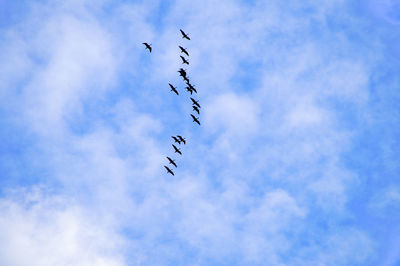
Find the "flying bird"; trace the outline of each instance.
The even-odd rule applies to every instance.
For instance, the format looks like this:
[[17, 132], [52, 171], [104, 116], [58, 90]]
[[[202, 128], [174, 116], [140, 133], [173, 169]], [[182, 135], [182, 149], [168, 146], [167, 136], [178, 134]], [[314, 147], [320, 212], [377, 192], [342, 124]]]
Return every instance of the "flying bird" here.
[[187, 76], [183, 76], [184, 81], [188, 84], [190, 82]]
[[192, 108], [193, 106], [193, 111], [196, 111], [199, 115], [200, 113], [200, 112], [197, 106], [193, 105]]
[[198, 119], [199, 118], [197, 118], [193, 115], [191, 114], [192, 119], [193, 117], [193, 122], [195, 122], [199, 124], [200, 126], [200, 123]]
[[178, 135], [177, 136], [180, 140], [182, 142], [185, 144], [186, 144], [185, 138], [181, 137], [183, 136]]
[[181, 37], [186, 39], [189, 40], [191, 39], [187, 36], [187, 33], [186, 35], [184, 31], [180, 29], [180, 31], [183, 37]]
[[181, 144], [181, 142], [177, 137], [173, 136], [171, 136], [174, 140], [176, 143]]
[[175, 166], [177, 169], [177, 166], [174, 160], [173, 160], [169, 157], [165, 157], [169, 160], [169, 164], [171, 164]]
[[194, 106], [195, 104], [198, 108], [202, 108], [201, 107], [198, 102], [191, 97], [190, 98], [192, 101]]
[[180, 56], [183, 62], [182, 63], [182, 64], [186, 64], [189, 65], [189, 62], [182, 56]]
[[187, 54], [185, 55], [189, 56], [189, 54], [186, 49], [181, 46], [179, 46], [180, 49], [182, 53]]
[[177, 153], [181, 155], [182, 155], [181, 151], [173, 144], [172, 145], [175, 150], [175, 153]]
[[171, 86], [171, 91], [175, 92], [178, 96], [179, 95], [178, 91], [176, 89], [173, 85], [169, 83], [170, 88]]
[[188, 82], [187, 81], [187, 85], [191, 88], [190, 89], [196, 93], [197, 93], [197, 91], [193, 85]]
[[176, 71], [180, 73], [180, 76], [184, 77], [188, 76], [187, 75], [186, 71], [182, 68], [181, 67], [179, 71]]
[[191, 87], [184, 87], [186, 88], [189, 93], [190, 91], [191, 96], [193, 92], [193, 90], [189, 88]]
[[145, 49], [148, 49], [151, 54], [152, 48], [150, 43], [150, 45], [147, 43], [142, 43], [146, 46]]
[[174, 176], [174, 175], [173, 171], [166, 166], [164, 164], [164, 166], [168, 172], [169, 173]]

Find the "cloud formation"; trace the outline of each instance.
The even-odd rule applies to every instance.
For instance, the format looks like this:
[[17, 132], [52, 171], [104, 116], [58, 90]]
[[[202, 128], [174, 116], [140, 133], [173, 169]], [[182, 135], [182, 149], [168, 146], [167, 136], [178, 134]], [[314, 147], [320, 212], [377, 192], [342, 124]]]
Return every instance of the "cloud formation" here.
[[[7, 248], [0, 253], [0, 264], [11, 265], [343, 265], [394, 265], [398, 259], [398, 245], [386, 250], [387, 243], [399, 243], [398, 239], [388, 236], [397, 229], [398, 213], [390, 220], [384, 209], [398, 201], [396, 168], [400, 165], [395, 152], [399, 146], [396, 140], [398, 107], [385, 108], [392, 98], [397, 99], [395, 69], [397, 61], [391, 61], [382, 69], [389, 47], [384, 44], [395, 18], [388, 8], [397, 5], [392, 1], [386, 1], [373, 13], [374, 0], [363, 6], [356, 1], [295, 2], [227, 1], [125, 2], [76, 0], [67, 2], [41, 1], [30, 3], [19, 20], [1, 25], [3, 54], [0, 66], [1, 136], [6, 140], [0, 160], [3, 187], [0, 202], [0, 243]], [[181, 65], [178, 48], [181, 44], [188, 49], [190, 56], [189, 76], [198, 89], [201, 106], [201, 127], [193, 127], [189, 114], [190, 104], [183, 90], [180, 97], [171, 97], [168, 86], [170, 82], [183, 89], [176, 72]], [[162, 166], [170, 152], [170, 136], [178, 132], [188, 139], [174, 177], [166, 175]], [[189, 43], [181, 39], [179, 28], [184, 28], [192, 39]], [[142, 45], [144, 41], [151, 43], [154, 49], [150, 56]], [[378, 28], [370, 33], [364, 29], [379, 20]], [[376, 127], [385, 129], [386, 139], [374, 131]], [[373, 228], [384, 224], [388, 225], [382, 232]], [[368, 213], [371, 209], [380, 211], [380, 216]], [[380, 181], [375, 177], [380, 169]]]

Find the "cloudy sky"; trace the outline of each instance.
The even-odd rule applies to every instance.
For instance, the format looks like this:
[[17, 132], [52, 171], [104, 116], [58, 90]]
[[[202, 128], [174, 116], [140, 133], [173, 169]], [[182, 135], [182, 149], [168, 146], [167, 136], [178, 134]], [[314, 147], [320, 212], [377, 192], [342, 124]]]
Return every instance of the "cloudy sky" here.
[[[0, 265], [108, 265], [400, 265], [400, 0], [286, 0], [208, 0], [144, 1], [122, 0], [18, 1], [0, 0], [0, 230]], [[186, 67], [191, 82], [198, 90], [201, 126], [192, 123], [190, 98], [177, 71], [182, 66], [178, 44], [188, 49], [190, 65]], [[183, 156], [173, 154], [171, 134], [186, 136], [187, 144], [181, 145]], [[169, 175], [162, 165], [168, 165], [166, 155], [176, 159], [175, 176]], [[181, 95], [171, 94], [168, 83], [176, 85]], [[181, 39], [179, 28], [188, 33], [191, 41]], [[144, 50], [143, 42], [152, 43], [153, 53]]]

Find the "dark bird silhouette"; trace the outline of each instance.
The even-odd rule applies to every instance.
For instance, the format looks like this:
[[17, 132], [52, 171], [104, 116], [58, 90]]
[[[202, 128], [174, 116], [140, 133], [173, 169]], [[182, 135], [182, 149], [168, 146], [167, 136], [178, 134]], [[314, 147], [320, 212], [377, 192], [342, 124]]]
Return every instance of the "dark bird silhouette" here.
[[169, 173], [174, 176], [174, 175], [173, 171], [166, 166], [164, 164], [164, 166], [168, 172]]
[[182, 155], [181, 151], [173, 144], [172, 145], [175, 150], [175, 153], [177, 153], [181, 155]]
[[200, 126], [200, 123], [198, 119], [199, 118], [197, 118], [193, 115], [191, 114], [192, 119], [193, 117], [193, 122], [195, 122], [199, 124]]
[[183, 78], [186, 83], [189, 83], [190, 82], [187, 76], [184, 76]]
[[181, 38], [184, 38], [188, 40], [190, 40], [190, 39], [187, 34], [186, 35], [184, 31], [180, 29], [180, 31], [183, 37]]
[[170, 88], [171, 86], [171, 91], [175, 92], [178, 96], [179, 95], [178, 91], [176, 89], [173, 85], [169, 83]]
[[180, 56], [183, 62], [182, 63], [182, 64], [186, 64], [189, 65], [189, 62], [182, 56]]
[[147, 43], [142, 43], [146, 46], [145, 49], [148, 49], [151, 54], [152, 48], [150, 43], [150, 45]]
[[190, 91], [191, 96], [193, 92], [193, 90], [189, 88], [191, 87], [184, 87], [186, 88], [189, 93]]
[[193, 106], [193, 111], [196, 111], [199, 115], [200, 113], [200, 112], [197, 106], [193, 105], [192, 108]]
[[177, 136], [180, 140], [182, 142], [185, 144], [186, 144], [185, 138], [181, 137], [183, 136], [178, 135]]
[[180, 49], [182, 53], [187, 54], [185, 55], [189, 56], [189, 54], [186, 49], [181, 46], [179, 46]]
[[197, 93], [197, 91], [193, 85], [188, 82], [187, 81], [187, 85], [191, 88], [190, 89], [196, 93]]
[[171, 136], [174, 140], [176, 143], [181, 144], [181, 142], [177, 137], [173, 136]]
[[180, 73], [180, 76], [184, 77], [188, 76], [187, 75], [186, 71], [182, 68], [181, 67], [179, 71], [176, 72]]
[[169, 164], [171, 164], [175, 166], [177, 169], [177, 166], [174, 160], [173, 160], [169, 157], [165, 157], [169, 160]]
[[202, 108], [201, 107], [198, 102], [191, 97], [190, 98], [192, 101], [194, 106], [195, 104], [198, 108]]

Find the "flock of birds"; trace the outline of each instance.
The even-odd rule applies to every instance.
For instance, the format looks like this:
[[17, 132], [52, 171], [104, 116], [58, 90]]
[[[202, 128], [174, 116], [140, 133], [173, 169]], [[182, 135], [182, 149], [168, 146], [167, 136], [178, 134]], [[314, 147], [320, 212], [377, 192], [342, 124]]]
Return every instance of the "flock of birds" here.
[[[186, 89], [190, 94], [197, 93], [196, 88], [190, 82], [189, 78], [185, 69], [181, 68], [177, 71], [180, 77], [181, 76], [186, 84]], [[175, 143], [180, 144], [186, 144], [186, 139], [179, 135], [171, 136], [174, 141], [172, 145], [174, 149], [174, 153], [179, 153], [177, 154], [182, 155], [181, 151], [178, 147], [173, 144]], [[193, 111], [200, 115], [200, 109], [201, 107], [198, 101], [191, 97], [190, 98], [192, 103], [192, 107]], [[180, 95], [176, 87], [169, 83], [171, 90], [169, 90], [177, 95]], [[189, 54], [187, 50], [181, 46], [178, 46], [182, 54], [183, 54], [189, 57]], [[181, 55], [179, 56], [182, 60], [182, 64], [190, 65], [188, 59]], [[194, 123], [200, 124], [199, 117], [197, 117], [193, 114], [190, 114], [192, 118]], [[175, 160], [174, 160], [167, 156], [166, 158], [169, 162], [170, 165], [171, 163], [176, 169], [177, 167]], [[190, 40], [189, 36], [182, 30], [180, 29], [181, 34], [183, 39]], [[151, 54], [152, 51], [151, 44], [145, 43], [145, 49], [148, 49]], [[164, 165], [165, 169], [172, 175], [174, 175], [174, 173], [168, 166]]]

